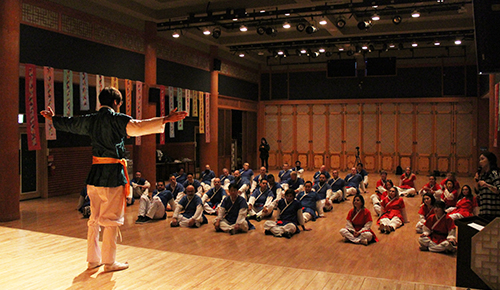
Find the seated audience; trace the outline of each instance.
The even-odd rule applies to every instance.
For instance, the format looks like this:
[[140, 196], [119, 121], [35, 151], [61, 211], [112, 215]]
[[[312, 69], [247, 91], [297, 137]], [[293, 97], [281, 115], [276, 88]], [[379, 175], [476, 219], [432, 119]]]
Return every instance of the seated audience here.
[[203, 170], [200, 174], [201, 185], [203, 189], [203, 192], [207, 192], [211, 188], [212, 180], [216, 177], [214, 171], [211, 170], [209, 165], [207, 164], [204, 171]]
[[388, 234], [404, 224], [404, 222], [408, 222], [405, 206], [403, 199], [401, 198], [397, 187], [392, 187], [389, 191], [387, 197], [382, 201], [381, 206], [381, 210], [382, 214], [378, 221], [379, 225], [379, 229], [382, 233], [386, 233]]
[[157, 181], [157, 189], [154, 190], [151, 196], [144, 194], [141, 196], [139, 205], [138, 218], [135, 223], [144, 223], [148, 222], [152, 220], [157, 220], [166, 219], [166, 208], [169, 203], [171, 208], [175, 209], [175, 203], [172, 195], [170, 191], [165, 189], [165, 185], [163, 181]]
[[[167, 191], [168, 189], [171, 193], [171, 194], [177, 204], [184, 195], [184, 190], [185, 190], [184, 186], [180, 183], [179, 183], [177, 178], [175, 176], [171, 175], [169, 180], [170, 180], [169, 184], [167, 186]], [[173, 210], [173, 208], [170, 208], [170, 210]], [[167, 210], [169, 207], [170, 206], [167, 206]]]
[[320, 174], [324, 174], [327, 180], [327, 182], [330, 178], [331, 177], [327, 170], [326, 166], [324, 165], [323, 164], [320, 168], [320, 170], [314, 173], [313, 178], [314, 183], [316, 183], [320, 180], [319, 179]]
[[278, 204], [279, 200], [281, 200], [283, 196], [283, 190], [280, 184], [275, 181], [275, 178], [273, 174], [268, 174], [267, 179], [269, 188], [275, 197], [274, 203], [274, 207], [275, 209]]
[[234, 176], [230, 174], [229, 170], [226, 168], [222, 169], [223, 173], [220, 177], [221, 184], [223, 188], [227, 191], [228, 191], [229, 184], [233, 181], [234, 181]]
[[364, 168], [364, 167], [363, 163], [358, 163], [356, 167], [358, 174], [362, 175], [364, 187], [366, 189], [368, 186], [369, 179], [368, 177], [368, 173]]
[[335, 203], [341, 202], [345, 200], [345, 183], [344, 179], [340, 178], [338, 170], [333, 170], [332, 173], [332, 178], [327, 181], [328, 184], [331, 188], [331, 196], [327, 197], [330, 201], [330, 202]]
[[219, 178], [214, 178], [213, 183], [214, 183], [214, 187], [213, 187], [203, 195], [202, 200], [205, 212], [208, 214], [216, 214], [217, 209], [220, 204], [222, 201], [227, 195], [225, 189], [222, 187], [221, 182]]
[[130, 185], [132, 186], [133, 194], [133, 198], [137, 199], [138, 198], [139, 198], [144, 194], [148, 195], [149, 193], [150, 184], [146, 179], [142, 178], [142, 175], [140, 171], [136, 171], [134, 178], [130, 181]]
[[261, 180], [266, 179], [267, 179], [267, 171], [266, 167], [261, 167], [260, 170], [260, 174], [253, 178], [251, 185], [250, 192], [252, 192], [253, 193], [256, 188], [257, 188], [260, 183]]
[[291, 177], [291, 173], [292, 171], [289, 167], [288, 163], [284, 163], [282, 169], [278, 174], [280, 186], [281, 185], [285, 191], [288, 189], [288, 181]]
[[261, 221], [262, 218], [270, 216], [273, 213], [275, 196], [268, 186], [268, 182], [265, 178], [260, 181], [259, 187], [254, 190], [249, 199], [248, 204], [248, 217], [257, 219], [257, 221]]
[[303, 191], [304, 185], [304, 180], [301, 178], [299, 178], [296, 172], [292, 172], [290, 176], [292, 177], [287, 181], [288, 186], [287, 189], [293, 189], [297, 193], [301, 191]]
[[192, 173], [187, 173], [187, 178], [183, 185], [183, 186], [186, 190], [187, 186], [191, 185], [195, 188], [195, 192], [200, 198], [203, 194], [203, 187], [202, 187], [200, 182], [196, 179], [194, 179], [194, 174]]
[[345, 241], [349, 241], [358, 244], [368, 245], [369, 242], [378, 240], [375, 234], [371, 229], [372, 221], [371, 213], [365, 206], [365, 202], [363, 196], [358, 194], [354, 196], [353, 201], [353, 209], [350, 210], [347, 217], [346, 227], [340, 230], [340, 234], [344, 237]]
[[429, 182], [423, 186], [421, 190], [419, 192], [420, 195], [422, 195], [426, 193], [430, 193], [434, 195], [435, 196], [440, 196], [442, 192], [441, 186], [436, 182], [436, 177], [432, 175], [430, 176], [429, 177]]
[[177, 182], [178, 183], [182, 185], [186, 181], [187, 177], [187, 173], [186, 175], [185, 170], [183, 167], [180, 167], [177, 173], [174, 174], [175, 177]]
[[448, 180], [446, 183], [441, 195], [439, 197], [435, 196], [436, 200], [440, 200], [444, 202], [445, 202], [446, 208], [453, 207], [455, 207], [457, 203], [458, 197], [458, 192], [455, 188], [454, 186], [454, 182], [452, 180]]
[[392, 180], [389, 184], [388, 182], [387, 175], [386, 171], [382, 170], [380, 173], [381, 178], [378, 180], [376, 184], [375, 193], [370, 196], [374, 209], [378, 216], [380, 216], [380, 210], [381, 210], [380, 206], [380, 202], [387, 196], [387, 192], [393, 185]]
[[473, 194], [471, 189], [468, 185], [464, 185], [462, 188], [455, 207], [450, 207], [445, 210], [453, 220], [460, 219], [468, 217], [479, 214], [479, 209], [476, 198]]
[[317, 194], [319, 199], [317, 203], [317, 208], [319, 217], [323, 217], [325, 216], [324, 211], [329, 211], [333, 209], [332, 202], [326, 197], [331, 197], [332, 195], [331, 189], [326, 180], [326, 178], [324, 174], [320, 174], [318, 182], [314, 184], [313, 189]]
[[294, 198], [296, 194], [294, 190], [287, 190], [285, 194], [283, 199], [279, 200], [277, 207], [277, 214], [276, 221], [265, 221], [264, 227], [266, 235], [273, 235], [276, 237], [282, 237], [291, 238], [295, 234], [299, 233], [300, 231], [298, 226], [300, 225], [304, 231], [312, 230], [305, 227], [304, 222], [302, 208], [301, 203]]
[[436, 201], [434, 210], [436, 214], [432, 214], [426, 221], [423, 227], [423, 233], [419, 238], [420, 250], [424, 251], [428, 250], [432, 252], [456, 252], [456, 228], [453, 219], [446, 215], [445, 210], [445, 203], [441, 201]]
[[185, 190], [186, 195], [182, 198], [176, 206], [172, 219], [171, 223], [171, 227], [188, 227], [199, 228], [203, 224], [209, 223], [203, 213], [203, 206], [201, 198], [195, 193], [195, 189], [193, 185], [188, 185]]
[[242, 168], [239, 170], [242, 177], [243, 177], [250, 181], [253, 180], [254, 173], [252, 169], [250, 169], [249, 163], [244, 163]]
[[234, 181], [231, 183], [236, 184], [236, 185], [238, 189], [238, 193], [243, 196], [244, 199], [247, 200], [249, 193], [250, 185], [250, 181], [241, 175], [239, 170], [235, 170], [233, 174], [234, 174]]
[[298, 177], [301, 178], [302, 178], [302, 174], [304, 173], [304, 168], [301, 167], [301, 163], [300, 161], [296, 161], [295, 163], [295, 167], [294, 167], [290, 170], [297, 172]]
[[311, 220], [314, 221], [318, 218], [317, 213], [316, 203], [320, 200], [316, 192], [312, 191], [312, 186], [313, 186], [311, 181], [306, 181], [304, 187], [304, 191], [300, 192], [297, 196], [297, 200], [301, 203], [303, 212], [304, 221], [307, 222]]
[[414, 181], [415, 183], [416, 178], [415, 174], [411, 172], [411, 168], [410, 167], [406, 167], [405, 172], [401, 175], [399, 185], [398, 187], [399, 193], [402, 196], [408, 197], [412, 197], [416, 195], [416, 191]]
[[254, 226], [246, 219], [247, 215], [248, 207], [246, 200], [238, 193], [238, 186], [234, 183], [229, 184], [229, 196], [223, 200], [219, 208], [217, 217], [214, 220], [214, 226], [216, 231], [222, 231], [228, 233], [232, 235], [241, 232], [247, 232], [251, 229], [254, 229]]
[[345, 179], [344, 178], [346, 185], [346, 196], [353, 196], [357, 194], [363, 193], [367, 192], [366, 191], [364, 187], [363, 179], [361, 175], [357, 173], [356, 167], [352, 167], [351, 169], [351, 173], [347, 175]]
[[433, 194], [429, 192], [426, 192], [422, 197], [422, 204], [421, 204], [418, 212], [419, 216], [419, 220], [416, 225], [416, 232], [418, 233], [422, 233], [423, 229], [422, 229], [425, 222], [430, 215], [434, 214], [434, 210], [435, 198]]
[[440, 182], [440, 186], [443, 190], [446, 186], [446, 182], [449, 180], [453, 181], [454, 185], [454, 189], [458, 191], [459, 189], [460, 191], [460, 185], [458, 181], [457, 182], [456, 174], [453, 172], [448, 172], [446, 175], [446, 176], [447, 177]]

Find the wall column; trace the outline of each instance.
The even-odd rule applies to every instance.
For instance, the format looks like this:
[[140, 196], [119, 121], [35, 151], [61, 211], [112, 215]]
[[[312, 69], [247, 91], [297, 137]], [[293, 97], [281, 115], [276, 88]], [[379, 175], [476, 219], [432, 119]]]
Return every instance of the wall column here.
[[0, 129], [1, 142], [0, 158], [3, 162], [4, 166], [0, 166], [0, 183], [3, 187], [0, 193], [0, 222], [15, 220], [20, 218], [19, 200], [20, 196], [19, 157], [19, 142], [17, 117], [19, 112], [19, 72], [20, 38], [21, 0], [2, 0], [0, 3], [0, 59], [3, 63], [0, 66], [0, 97], [2, 101], [0, 108], [0, 121], [2, 125]]
[[[499, 147], [493, 147], [494, 143], [495, 129], [496, 128], [495, 123], [495, 114], [496, 104], [497, 100], [495, 100], [495, 84], [496, 78], [495, 80], [496, 75], [494, 74], [490, 74], [489, 77], [489, 134], [490, 138], [489, 139], [489, 146], [488, 150], [493, 153], [498, 157], [499, 157]], [[500, 146], [500, 144], [497, 144], [497, 146]]]
[[[145, 29], [145, 83], [142, 106], [143, 106], [142, 119], [152, 118], [156, 116], [156, 104], [152, 103], [149, 103], [149, 86], [156, 84], [157, 76], [157, 27], [155, 22], [146, 22]], [[134, 161], [134, 171], [141, 171], [143, 177], [151, 183], [151, 190], [155, 188], [156, 178], [156, 135], [141, 136], [141, 145], [138, 146], [134, 145], [133, 159]]]
[[218, 47], [214, 46], [210, 46], [210, 59], [212, 66], [210, 77], [211, 78], [210, 99], [210, 143], [205, 142], [205, 135], [200, 135], [200, 139], [198, 143], [200, 150], [199, 149], [200, 154], [199, 158], [200, 162], [200, 170], [204, 170], [206, 164], [210, 165], [212, 169], [218, 177], [221, 173], [222, 168], [218, 168], [218, 120], [218, 80], [219, 72], [213, 69], [213, 61], [218, 55]]

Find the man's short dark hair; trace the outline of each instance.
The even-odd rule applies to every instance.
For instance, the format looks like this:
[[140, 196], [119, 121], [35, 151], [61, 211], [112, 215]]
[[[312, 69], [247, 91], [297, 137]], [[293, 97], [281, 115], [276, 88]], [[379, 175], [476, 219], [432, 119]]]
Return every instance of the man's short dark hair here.
[[105, 87], [101, 92], [99, 95], [99, 102], [103, 105], [110, 106], [110, 107], [114, 105], [114, 101], [116, 100], [118, 104], [122, 102], [122, 96], [119, 90], [113, 87]]
[[230, 189], [234, 189], [238, 190], [238, 187], [236, 183], [230, 183], [229, 188], [228, 186], [229, 191]]

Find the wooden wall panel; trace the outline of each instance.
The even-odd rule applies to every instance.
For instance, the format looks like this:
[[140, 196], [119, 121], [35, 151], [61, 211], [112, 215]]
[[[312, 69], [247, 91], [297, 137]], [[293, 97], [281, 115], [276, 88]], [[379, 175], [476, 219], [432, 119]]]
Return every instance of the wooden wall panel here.
[[92, 163], [92, 151], [91, 147], [72, 147], [70, 148], [51, 148], [49, 154], [53, 156], [55, 168], [49, 175], [48, 180], [48, 197], [78, 193], [82, 190], [85, 185], [85, 182]]

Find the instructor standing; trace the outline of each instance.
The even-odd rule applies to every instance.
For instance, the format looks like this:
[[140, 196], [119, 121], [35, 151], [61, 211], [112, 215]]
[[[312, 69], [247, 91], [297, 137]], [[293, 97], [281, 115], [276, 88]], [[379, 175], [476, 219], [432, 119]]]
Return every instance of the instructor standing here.
[[[104, 271], [117, 271], [127, 269], [129, 263], [120, 263], [115, 261], [116, 255], [116, 242], [119, 226], [124, 224], [124, 211], [126, 203], [126, 197], [130, 189], [126, 164], [124, 157], [125, 149], [124, 141], [127, 136], [140, 136], [144, 135], [162, 133], [167, 122], [175, 122], [183, 119], [187, 116], [187, 112], [177, 112], [173, 110], [168, 116], [152, 118], [145, 120], [136, 120], [129, 116], [118, 112], [119, 108], [122, 104], [122, 95], [115, 87], [105, 87], [99, 95], [99, 100], [102, 108], [96, 113], [77, 117], [56, 117], [51, 107], [41, 112], [42, 116], [53, 121], [54, 127], [59, 130], [81, 135], [89, 135], [91, 140], [93, 158], [92, 167], [86, 180], [88, 196], [91, 202], [91, 215], [88, 222], [87, 251], [88, 269], [94, 269], [104, 264]], [[99, 246], [99, 226], [103, 228], [102, 256]]]

